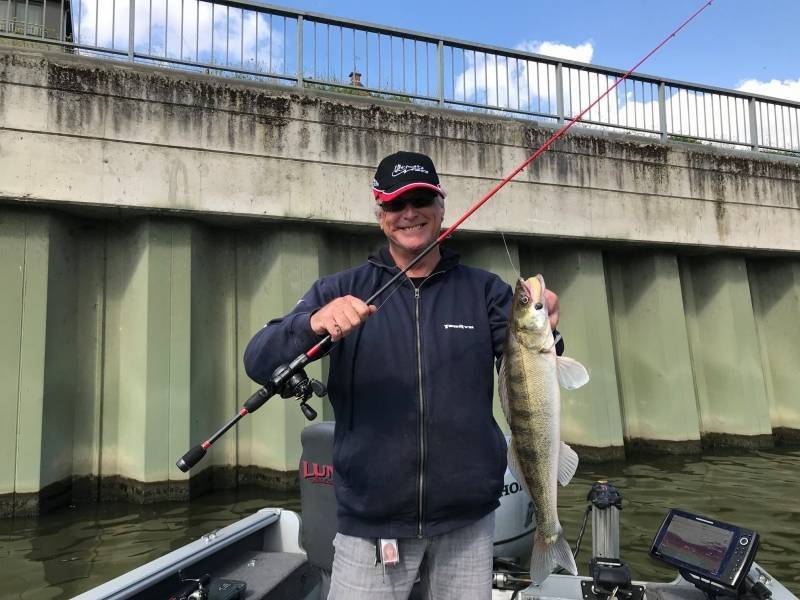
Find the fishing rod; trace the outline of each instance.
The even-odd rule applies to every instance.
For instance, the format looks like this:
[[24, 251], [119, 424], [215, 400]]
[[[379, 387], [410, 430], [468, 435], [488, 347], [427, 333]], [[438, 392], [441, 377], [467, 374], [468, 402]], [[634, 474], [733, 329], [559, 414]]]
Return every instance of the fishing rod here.
[[[242, 418], [260, 408], [266, 401], [277, 393], [286, 399], [294, 397], [300, 401], [300, 408], [308, 420], [316, 419], [317, 413], [307, 402], [311, 395], [323, 396], [326, 392], [324, 386], [318, 381], [308, 378], [304, 371], [306, 365], [327, 353], [335, 345], [329, 333], [319, 342], [287, 364], [278, 368], [267, 383], [250, 397], [234, 417], [207, 440], [193, 447], [175, 463], [182, 472], [186, 472], [201, 460], [210, 446]], [[711, 4], [715, 0], [707, 0], [703, 5], [687, 18], [671, 33], [619, 78], [602, 94], [592, 102], [576, 116], [572, 118], [547, 139], [535, 152], [507, 175], [423, 250], [411, 262], [363, 302], [370, 304], [452, 234], [458, 227], [518, 174], [534, 161], [596, 105]]]

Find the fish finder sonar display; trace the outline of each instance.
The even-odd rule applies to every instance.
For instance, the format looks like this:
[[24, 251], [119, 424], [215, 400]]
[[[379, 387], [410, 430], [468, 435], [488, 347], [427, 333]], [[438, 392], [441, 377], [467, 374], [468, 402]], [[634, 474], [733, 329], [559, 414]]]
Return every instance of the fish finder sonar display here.
[[733, 535], [732, 531], [683, 517], [675, 514], [662, 540], [659, 549], [661, 553], [687, 564], [696, 566], [709, 572], [718, 572], [728, 549]]

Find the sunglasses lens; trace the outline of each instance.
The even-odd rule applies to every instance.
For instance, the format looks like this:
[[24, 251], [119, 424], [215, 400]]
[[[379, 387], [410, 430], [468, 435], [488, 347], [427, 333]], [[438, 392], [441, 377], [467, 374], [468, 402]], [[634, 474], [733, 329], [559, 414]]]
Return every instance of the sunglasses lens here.
[[386, 212], [399, 212], [405, 208], [405, 202], [403, 201], [393, 200], [395, 201], [386, 202], [382, 203], [381, 206], [382, 210]]
[[386, 212], [399, 212], [405, 209], [407, 204], [411, 204], [416, 209], [429, 207], [434, 203], [435, 199], [434, 194], [429, 196], [423, 196], [415, 197], [410, 199], [400, 198], [387, 202], [381, 203], [381, 208]]
[[434, 196], [428, 196], [426, 197], [419, 197], [415, 198], [410, 201], [414, 208], [424, 208], [432, 205], [434, 201]]

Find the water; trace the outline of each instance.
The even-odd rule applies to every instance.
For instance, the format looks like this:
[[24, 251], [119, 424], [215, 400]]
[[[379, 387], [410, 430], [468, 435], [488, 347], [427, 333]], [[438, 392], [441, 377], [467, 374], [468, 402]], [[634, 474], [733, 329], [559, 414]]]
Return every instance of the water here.
[[[658, 458], [598, 466], [583, 465], [571, 484], [560, 490], [559, 513], [570, 543], [574, 545], [586, 505], [585, 497], [592, 481], [609, 478], [625, 496], [621, 516], [621, 557], [629, 564], [636, 579], [667, 581], [674, 578], [674, 571], [646, 557], [653, 536], [669, 508], [676, 507], [757, 530], [763, 536], [757, 560], [796, 595], [800, 595], [800, 450], [711, 455], [687, 458]], [[0, 598], [69, 598], [268, 505], [299, 510], [298, 496], [269, 493], [256, 489], [214, 494], [195, 501], [190, 505], [167, 503], [142, 507], [119, 503], [73, 507], [36, 519], [0, 520]], [[591, 545], [589, 524], [577, 562], [582, 575], [586, 574]]]

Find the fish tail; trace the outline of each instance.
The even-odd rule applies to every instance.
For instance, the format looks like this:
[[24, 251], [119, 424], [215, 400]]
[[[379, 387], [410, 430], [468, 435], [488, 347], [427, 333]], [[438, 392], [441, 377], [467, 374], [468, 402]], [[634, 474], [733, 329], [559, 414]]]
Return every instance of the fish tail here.
[[540, 585], [553, 571], [558, 565], [573, 575], [577, 575], [577, 568], [570, 548], [564, 536], [563, 532], [559, 529], [556, 540], [549, 542], [536, 529], [534, 536], [534, 542], [531, 560], [530, 574], [533, 585]]

